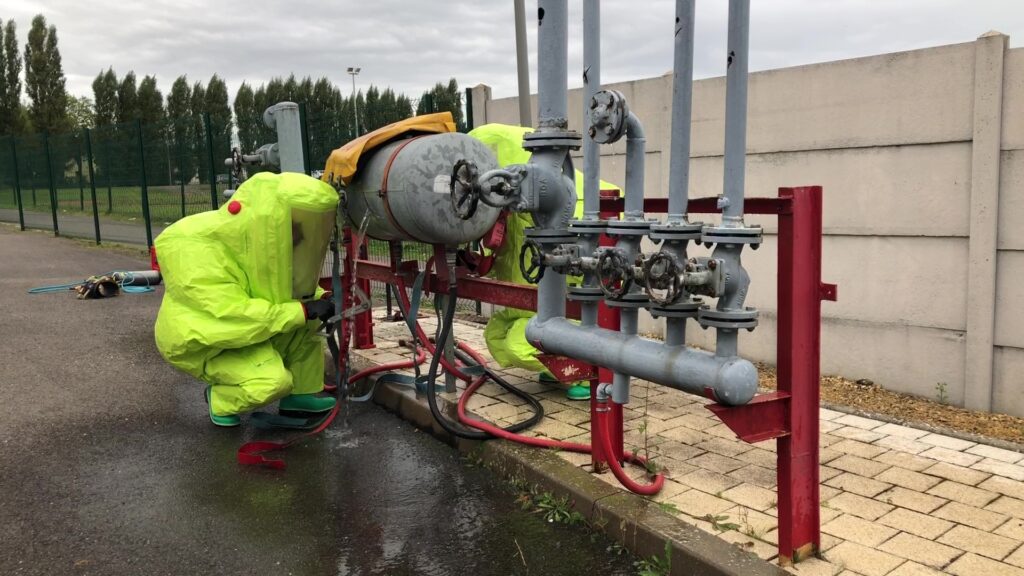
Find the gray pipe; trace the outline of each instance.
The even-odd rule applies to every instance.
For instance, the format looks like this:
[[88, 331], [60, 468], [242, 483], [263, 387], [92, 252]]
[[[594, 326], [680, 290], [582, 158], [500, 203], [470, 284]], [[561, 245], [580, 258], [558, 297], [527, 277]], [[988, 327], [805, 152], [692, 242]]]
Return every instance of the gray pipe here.
[[538, 0], [538, 55], [543, 55], [543, 58], [538, 57], [538, 78], [539, 128], [548, 128], [562, 130], [567, 129], [567, 73], [568, 17], [567, 0]]
[[693, 79], [694, 23], [695, 0], [677, 0], [674, 42], [674, 60], [669, 191], [668, 222], [684, 222], [687, 209], [690, 156], [691, 152], [692, 89]]
[[627, 140], [625, 186], [625, 220], [642, 220], [644, 213], [644, 173], [646, 140], [642, 124], [637, 116], [630, 112], [626, 119], [626, 130]]
[[[600, 68], [600, 0], [584, 0], [583, 9], [583, 36], [584, 66], [583, 79], [584, 85], [583, 108], [583, 132], [586, 133], [589, 126], [589, 116], [588, 111], [592, 98], [601, 89]], [[584, 220], [599, 220], [600, 208], [600, 158], [599, 145], [588, 135], [583, 142], [584, 180]]]
[[530, 93], [529, 64], [524, 0], [514, 0], [515, 37], [516, 43], [517, 65], [520, 125], [524, 127], [532, 127], [532, 119]]
[[724, 162], [724, 201], [722, 225], [727, 227], [742, 226], [745, 177], [749, 35], [749, 14], [750, 0], [730, 0], [728, 19], [728, 64], [726, 82], [726, 104]]
[[305, 173], [305, 166], [302, 148], [301, 128], [299, 106], [292, 102], [280, 102], [266, 109], [264, 113], [264, 122], [269, 128], [276, 129], [278, 150], [280, 161], [280, 171], [285, 172], [292, 172]]
[[553, 318], [540, 322], [537, 317], [529, 322], [526, 333], [531, 344], [550, 353], [576, 358], [592, 364], [605, 366], [613, 370], [694, 394], [706, 396], [708, 391], [712, 392], [716, 401], [728, 405], [741, 405], [749, 401], [756, 393], [758, 381], [756, 368], [747, 360], [736, 357], [720, 358], [708, 352], [685, 347], [670, 347], [658, 342], [597, 327], [585, 327], [576, 325], [564, 318]]

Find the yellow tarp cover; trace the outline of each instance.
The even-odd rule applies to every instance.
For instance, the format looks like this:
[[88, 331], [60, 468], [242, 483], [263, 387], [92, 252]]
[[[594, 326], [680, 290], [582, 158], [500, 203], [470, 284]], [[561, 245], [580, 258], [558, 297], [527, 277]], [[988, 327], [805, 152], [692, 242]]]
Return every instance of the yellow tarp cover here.
[[443, 133], [456, 132], [457, 128], [451, 113], [443, 112], [416, 116], [385, 126], [356, 138], [336, 149], [329, 156], [321, 180], [331, 184], [342, 183], [347, 185], [355, 175], [360, 157], [364, 154], [403, 135], [411, 133]]

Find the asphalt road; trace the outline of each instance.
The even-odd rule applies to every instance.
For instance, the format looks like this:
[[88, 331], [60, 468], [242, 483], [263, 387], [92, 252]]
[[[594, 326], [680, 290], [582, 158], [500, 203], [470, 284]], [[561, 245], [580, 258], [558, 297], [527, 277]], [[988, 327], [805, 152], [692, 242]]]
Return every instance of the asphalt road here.
[[607, 554], [607, 542], [594, 542], [579, 529], [547, 524], [516, 507], [513, 495], [488, 472], [466, 466], [451, 449], [374, 406], [358, 406], [323, 435], [287, 452], [288, 471], [241, 468], [233, 458], [238, 445], [255, 435], [250, 429], [218, 430], [208, 422], [199, 383], [163, 363], [152, 342], [152, 327], [161, 294], [127, 295], [100, 301], [78, 301], [70, 293], [27, 295], [29, 287], [66, 282], [113, 269], [145, 269], [145, 255], [119, 253], [37, 233], [0, 229], [0, 575], [235, 574], [632, 574], [629, 558]]

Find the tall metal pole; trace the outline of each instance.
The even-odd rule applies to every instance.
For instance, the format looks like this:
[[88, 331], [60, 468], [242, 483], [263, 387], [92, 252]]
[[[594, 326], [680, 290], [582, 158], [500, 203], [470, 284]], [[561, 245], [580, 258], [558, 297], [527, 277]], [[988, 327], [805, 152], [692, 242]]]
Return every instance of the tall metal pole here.
[[23, 203], [21, 191], [16, 148], [16, 140], [14, 136], [10, 137], [14, 183], [14, 187], [19, 217], [19, 225], [21, 230], [25, 231], [24, 212]]
[[695, 0], [677, 0], [674, 36], [674, 60], [669, 191], [668, 222], [683, 222], [687, 210], [691, 141], [692, 102]]
[[750, 0], [730, 0], [728, 18], [728, 52], [726, 86], [726, 103], [724, 161], [724, 184], [723, 189], [724, 201], [722, 223], [724, 227], [742, 227], [745, 177], [749, 35]]
[[54, 235], [59, 237], [59, 228], [57, 214], [57, 198], [55, 184], [53, 178], [51, 153], [49, 141], [49, 136], [48, 132], [43, 132], [45, 156], [48, 181], [52, 220]]
[[93, 154], [90, 129], [86, 128], [83, 130], [85, 143], [91, 194], [91, 201], [93, 213], [95, 240], [98, 246], [101, 241], [100, 223], [98, 213], [97, 195], [96, 188], [94, 166], [94, 158]]
[[[583, 8], [583, 39], [584, 61], [583, 81], [584, 85], [583, 118], [583, 132], [587, 132], [589, 120], [589, 105], [593, 97], [601, 88], [600, 65], [600, 0], [585, 0]], [[585, 136], [583, 140], [584, 182], [584, 219], [590, 220], [599, 218], [600, 206], [599, 198], [600, 176], [600, 153], [598, 144], [590, 136]]]
[[359, 124], [358, 105], [356, 97], [355, 76], [359, 74], [362, 69], [358, 67], [348, 67], [347, 72], [352, 77], [352, 100], [354, 113], [355, 129], [355, 137], [359, 137]]
[[143, 133], [141, 119], [136, 119], [136, 127], [138, 138], [138, 150], [140, 169], [141, 200], [147, 243], [147, 247], [153, 247], [153, 242], [152, 225], [149, 205], [148, 188], [146, 175], [144, 145]]
[[525, 0], [514, 0], [515, 35], [517, 60], [518, 94], [520, 125], [524, 127], [532, 126], [529, 72], [529, 62], [525, 10]]

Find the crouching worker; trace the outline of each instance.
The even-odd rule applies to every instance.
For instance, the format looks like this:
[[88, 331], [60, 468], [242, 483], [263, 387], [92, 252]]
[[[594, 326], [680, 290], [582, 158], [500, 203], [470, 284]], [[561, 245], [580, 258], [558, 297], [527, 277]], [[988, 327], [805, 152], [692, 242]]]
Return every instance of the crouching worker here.
[[211, 421], [218, 426], [238, 426], [240, 415], [280, 399], [279, 410], [286, 415], [311, 417], [332, 410], [336, 400], [316, 395], [323, 390], [324, 362], [321, 339], [314, 335], [322, 320], [333, 316], [333, 306], [318, 286], [319, 275], [334, 224], [338, 195], [330, 185], [304, 175], [259, 173], [242, 184], [232, 198], [220, 209], [183, 218], [165, 230], [154, 242], [166, 289], [155, 326], [156, 345], [164, 358], [175, 367], [207, 383], [205, 391]]

